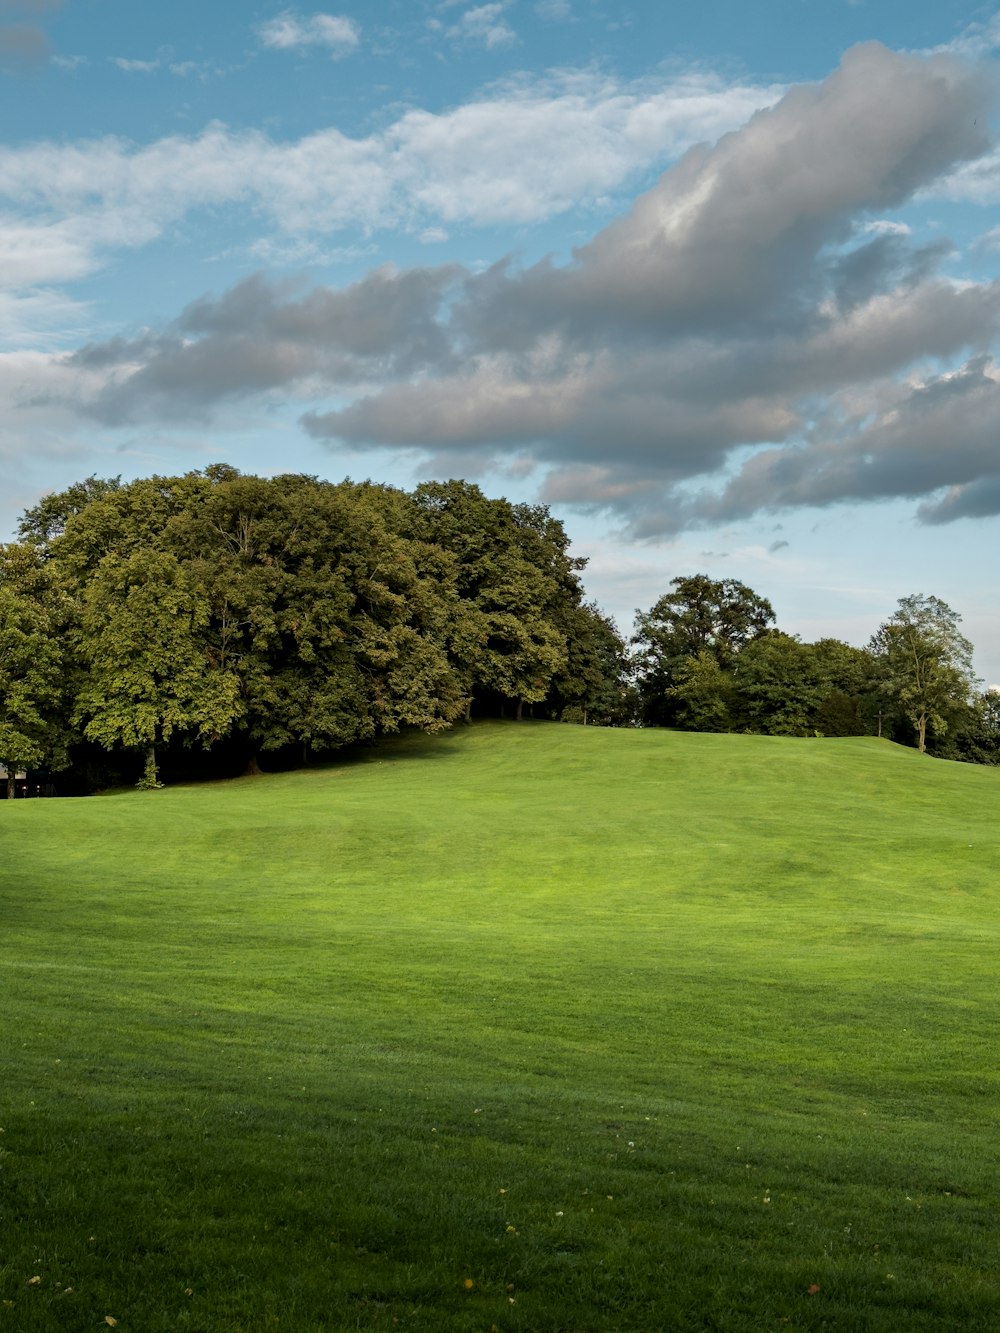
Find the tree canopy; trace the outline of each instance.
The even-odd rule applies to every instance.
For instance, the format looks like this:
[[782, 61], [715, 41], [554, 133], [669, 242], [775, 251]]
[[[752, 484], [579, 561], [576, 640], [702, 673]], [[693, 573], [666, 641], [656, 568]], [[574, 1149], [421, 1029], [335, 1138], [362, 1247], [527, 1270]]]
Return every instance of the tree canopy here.
[[972, 662], [973, 645], [959, 632], [961, 617], [944, 602], [934, 596], [912, 595], [899, 600], [897, 609], [872, 637], [870, 649], [876, 659], [881, 690], [890, 705], [899, 708], [916, 730], [918, 751], [925, 752], [928, 727], [943, 737], [951, 723], [971, 702], [976, 683]]
[[[331, 483], [296, 474], [263, 479], [217, 465], [184, 476], [82, 482], [26, 511], [0, 577], [0, 671], [4, 724], [0, 737], [12, 762], [57, 762], [56, 748], [40, 719], [54, 703], [48, 679], [58, 680], [68, 652], [73, 683], [63, 714], [79, 741], [144, 758], [146, 783], [157, 782], [157, 753], [168, 747], [239, 750], [251, 772], [265, 753], [285, 752], [303, 758], [408, 727], [433, 732], [475, 712], [521, 712], [526, 705], [554, 717], [575, 705], [605, 719], [622, 716], [624, 648], [615, 628], [584, 600], [578, 573], [585, 562], [568, 555], [569, 538], [546, 508], [489, 498], [468, 482], [427, 483], [412, 493], [370, 483]], [[59, 587], [71, 616], [61, 643], [48, 634], [46, 599], [13, 576], [16, 568]]]

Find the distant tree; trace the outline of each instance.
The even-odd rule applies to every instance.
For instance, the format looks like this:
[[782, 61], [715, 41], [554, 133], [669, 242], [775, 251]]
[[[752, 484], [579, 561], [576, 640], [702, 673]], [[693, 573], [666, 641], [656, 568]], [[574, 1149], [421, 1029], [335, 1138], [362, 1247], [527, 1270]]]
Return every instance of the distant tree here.
[[797, 638], [777, 631], [769, 631], [750, 642], [739, 655], [733, 672], [738, 714], [741, 722], [751, 730], [766, 734], [800, 736], [815, 733], [817, 712], [829, 694], [829, 679], [813, 645], [801, 643]]
[[567, 666], [567, 637], [562, 624], [567, 608], [579, 605], [582, 596], [577, 572], [585, 562], [568, 555], [569, 540], [562, 526], [544, 506], [514, 505], [504, 499], [489, 499], [474, 484], [455, 480], [420, 484], [414, 495], [421, 518], [417, 533], [452, 554], [456, 562], [456, 590], [463, 603], [461, 631], [453, 640], [456, 667], [465, 681], [469, 699], [491, 693], [514, 703], [519, 718], [523, 705], [544, 702], [556, 678]]
[[939, 736], [945, 734], [951, 721], [970, 703], [976, 683], [972, 662], [973, 645], [959, 631], [961, 617], [944, 602], [934, 596], [912, 595], [899, 600], [897, 609], [871, 639], [869, 646], [875, 660], [881, 689], [889, 704], [897, 705], [916, 730], [918, 752], [926, 752], [928, 727]]
[[713, 580], [703, 574], [672, 579], [671, 590], [659, 599], [649, 612], [638, 612], [633, 642], [638, 648], [636, 663], [645, 720], [659, 725], [677, 721], [680, 699], [671, 692], [682, 683], [684, 665], [701, 654], [708, 654], [723, 672], [729, 670], [740, 651], [769, 627], [775, 619], [771, 604], [737, 579]]
[[554, 678], [548, 701], [557, 715], [569, 720], [602, 725], [623, 725], [631, 721], [628, 682], [630, 664], [626, 646], [613, 619], [601, 612], [595, 602], [585, 602], [577, 606], [568, 606], [559, 618], [559, 626], [566, 638], [566, 665]]
[[811, 645], [820, 669], [827, 683], [828, 692], [815, 713], [815, 728], [826, 736], [845, 736], [866, 734], [875, 730], [878, 711], [875, 663], [870, 651], [832, 638], [824, 638]]
[[25, 544], [0, 545], [0, 760], [7, 769], [7, 795], [13, 796], [16, 770], [44, 766], [56, 768], [64, 766], [68, 736], [65, 713], [68, 668], [65, 633], [71, 608], [51, 570], [36, 551]]
[[933, 752], [936, 756], [966, 762], [990, 765], [1000, 765], [1000, 693], [992, 689], [974, 695], [966, 707], [953, 716], [947, 735], [942, 739], [934, 738]]
[[706, 648], [693, 655], [682, 660], [674, 675], [675, 683], [666, 691], [674, 711], [675, 723], [684, 730], [707, 732], [724, 732], [732, 729], [733, 721], [731, 711], [734, 693], [732, 673], [723, 670], [715, 656]]

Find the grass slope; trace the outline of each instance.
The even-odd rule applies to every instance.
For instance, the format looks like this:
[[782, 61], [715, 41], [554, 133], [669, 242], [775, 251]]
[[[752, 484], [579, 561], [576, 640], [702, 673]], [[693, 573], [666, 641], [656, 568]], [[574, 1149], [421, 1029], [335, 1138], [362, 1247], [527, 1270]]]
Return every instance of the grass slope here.
[[0, 805], [0, 1330], [77, 1332], [111, 1325], [138, 1333], [344, 1330], [888, 1330], [993, 1329], [1000, 1326], [995, 1145], [998, 1100], [998, 772], [929, 760], [876, 740], [814, 741], [610, 731], [531, 723], [480, 725], [439, 738], [403, 741], [325, 770], [84, 801]]

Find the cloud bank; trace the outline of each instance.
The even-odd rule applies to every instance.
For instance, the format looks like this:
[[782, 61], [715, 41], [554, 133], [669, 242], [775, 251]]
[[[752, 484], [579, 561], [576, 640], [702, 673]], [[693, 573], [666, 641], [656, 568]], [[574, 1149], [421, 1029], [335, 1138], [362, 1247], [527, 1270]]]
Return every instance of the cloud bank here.
[[[42, 395], [105, 423], [209, 419], [234, 400], [267, 394], [304, 403], [303, 429], [332, 448], [409, 448], [464, 469], [533, 461], [546, 499], [613, 512], [635, 535], [652, 537], [795, 507], [910, 497], [928, 524], [1000, 512], [1000, 372], [991, 356], [1000, 316], [1000, 283], [956, 281], [947, 274], [948, 241], [922, 244], [886, 214], [987, 155], [986, 91], [970, 67], [947, 55], [903, 56], [872, 43], [852, 49], [823, 83], [797, 87], [735, 129], [693, 146], [620, 216], [562, 264], [549, 260], [524, 268], [507, 259], [480, 273], [456, 265], [375, 271], [351, 287], [302, 289], [256, 277], [188, 307], [171, 328], [84, 347], [60, 362]], [[438, 176], [410, 185], [406, 207], [450, 216], [528, 216], [580, 188], [580, 180], [536, 182], [524, 167], [513, 183], [469, 182], [444, 163], [466, 151], [456, 120], [441, 145], [442, 120], [416, 114], [397, 123], [424, 146]], [[588, 181], [625, 172], [621, 151], [604, 163], [587, 160]], [[136, 173], [136, 158], [110, 147], [127, 190]], [[279, 205], [293, 215], [317, 206], [300, 188]], [[459, 117], [482, 145], [482, 106]], [[531, 120], [531, 106], [516, 100], [506, 130]], [[66, 197], [74, 196], [72, 163], [63, 158], [60, 177]], [[25, 197], [42, 186], [27, 173], [14, 187]], [[85, 241], [75, 262], [69, 232], [63, 264], [85, 263]], [[229, 159], [230, 191], [245, 171]], [[268, 152], [255, 140], [250, 151], [259, 165]], [[578, 113], [567, 91], [567, 125]], [[206, 173], [204, 189], [220, 188], [214, 173]]]

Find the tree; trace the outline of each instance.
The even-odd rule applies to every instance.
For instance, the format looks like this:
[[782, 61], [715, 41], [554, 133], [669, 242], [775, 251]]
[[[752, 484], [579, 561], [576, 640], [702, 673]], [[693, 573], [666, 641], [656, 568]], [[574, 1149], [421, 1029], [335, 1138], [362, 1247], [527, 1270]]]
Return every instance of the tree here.
[[1000, 764], [1000, 694], [994, 688], [973, 695], [967, 704], [955, 712], [949, 720], [948, 733], [928, 738], [928, 750], [937, 757], [963, 762], [995, 766]]
[[815, 713], [815, 726], [824, 736], [847, 736], [868, 734], [876, 730], [879, 705], [876, 686], [876, 668], [871, 652], [832, 638], [824, 638], [811, 645], [827, 684], [828, 693]]
[[926, 752], [928, 727], [941, 736], [947, 731], [949, 724], [970, 702], [976, 683], [972, 662], [973, 645], [959, 632], [961, 617], [944, 602], [934, 596], [912, 595], [900, 600], [896, 610], [871, 639], [869, 647], [875, 658], [882, 691], [889, 702], [897, 705], [916, 730], [918, 752]]
[[724, 732], [730, 730], [732, 724], [733, 680], [731, 674], [723, 670], [715, 656], [705, 648], [695, 655], [684, 659], [677, 670], [675, 678], [676, 682], [667, 692], [675, 711], [675, 723], [684, 730], [707, 732]]
[[66, 625], [70, 608], [51, 570], [33, 548], [14, 543], [0, 546], [0, 760], [7, 769], [7, 795], [13, 797], [16, 770], [43, 765], [59, 767], [65, 763], [67, 735], [64, 711], [66, 687]]
[[207, 744], [227, 732], [240, 711], [237, 681], [231, 672], [212, 668], [203, 635], [209, 615], [208, 599], [174, 555], [140, 549], [124, 557], [112, 553], [103, 559], [84, 591], [80, 651], [89, 668], [76, 701], [75, 720], [84, 723], [84, 735], [108, 748], [117, 744], [146, 751], [144, 786], [157, 786], [156, 746], [176, 733], [197, 737]]
[[57, 574], [78, 614], [72, 641], [79, 666], [73, 717], [87, 739], [105, 748], [146, 748], [149, 784], [156, 782], [156, 747], [164, 743], [220, 745], [221, 756], [241, 752], [248, 772], [257, 771], [261, 751], [295, 751], [301, 758], [406, 727], [436, 731], [471, 709], [473, 697], [489, 710], [538, 704], [551, 712], [574, 706], [590, 718], [624, 720], [625, 654], [614, 625], [584, 601], [578, 575], [585, 562], [569, 555], [569, 538], [545, 507], [491, 499], [466, 482], [426, 483], [413, 495], [388, 485], [325, 482], [297, 473], [262, 479], [215, 464], [180, 477], [154, 476], [125, 484], [93, 478], [47, 498], [23, 517], [24, 548]]
[[735, 706], [743, 723], [751, 730], [773, 735], [803, 736], [815, 733], [817, 713], [830, 691], [829, 679], [814, 645], [802, 643], [794, 637], [777, 631], [769, 631], [750, 642], [739, 655], [733, 673], [737, 701]]
[[703, 574], [675, 578], [671, 583], [672, 590], [659, 599], [648, 613], [637, 612], [636, 629], [632, 642], [638, 646], [637, 663], [644, 718], [653, 724], [671, 724], [678, 719], [679, 698], [671, 692], [682, 683], [684, 665], [701, 654], [708, 654], [724, 672], [730, 669], [741, 650], [765, 631], [775, 618], [771, 604], [737, 579], [713, 580]]
[[18, 531], [22, 540], [31, 545], [42, 548], [48, 547], [55, 538], [62, 535], [70, 518], [81, 512], [94, 501], [119, 490], [121, 486], [120, 477], [102, 479], [92, 475], [83, 481], [76, 483], [63, 492], [46, 495], [38, 504], [25, 511], [20, 520]]
[[[951, 743], [944, 753], [944, 757], [975, 763], [1000, 766], [1000, 693], [995, 688], [975, 695], [966, 713], [958, 718], [952, 728]], [[936, 747], [936, 753], [943, 752]]]
[[568, 555], [569, 538], [545, 506], [513, 505], [504, 499], [490, 500], [472, 483], [453, 481], [424, 483], [417, 488], [414, 498], [422, 521], [414, 533], [450, 552], [456, 561], [456, 590], [464, 605], [462, 631], [454, 638], [454, 648], [465, 654], [454, 659], [470, 698], [489, 694], [515, 703], [518, 718], [524, 705], [545, 701], [554, 681], [567, 666], [567, 639], [561, 622], [568, 608], [578, 606], [582, 597], [577, 571], [586, 563]]
[[555, 676], [547, 702], [556, 717], [600, 725], [623, 725], [631, 720], [628, 681], [630, 665], [626, 646], [613, 619], [601, 612], [595, 602], [585, 602], [578, 606], [567, 606], [558, 620], [566, 640], [566, 666]]

